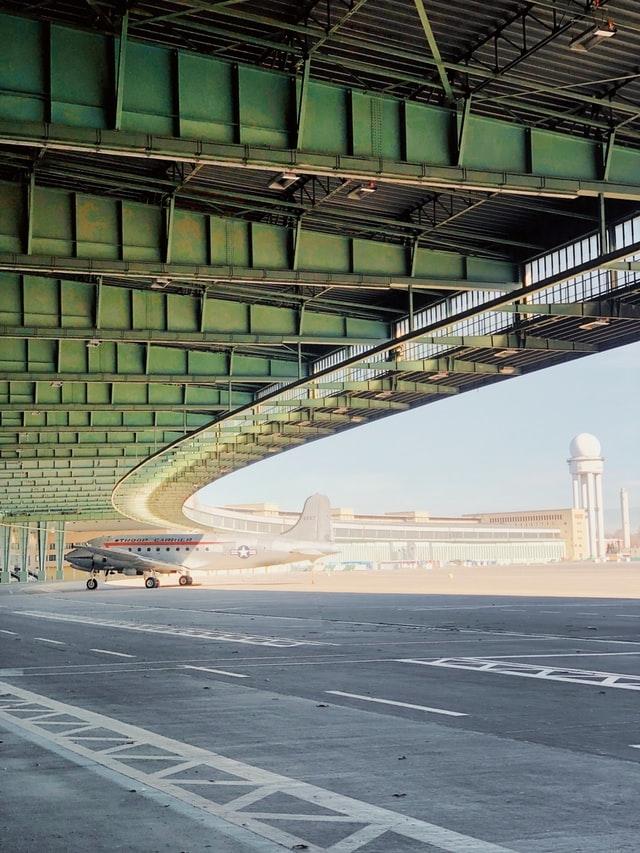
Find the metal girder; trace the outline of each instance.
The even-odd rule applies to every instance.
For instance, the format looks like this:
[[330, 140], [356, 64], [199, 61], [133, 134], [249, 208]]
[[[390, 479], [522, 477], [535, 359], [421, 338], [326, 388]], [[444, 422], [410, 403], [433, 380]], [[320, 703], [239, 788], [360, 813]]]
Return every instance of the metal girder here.
[[141, 404], [135, 403], [45, 403], [4, 403], [0, 404], [3, 412], [22, 412], [35, 414], [53, 412], [212, 412], [226, 412], [230, 410], [229, 404], [197, 403], [190, 404], [154, 403]]
[[225, 334], [210, 332], [192, 332], [146, 329], [127, 330], [98, 328], [82, 328], [17, 326], [13, 327], [0, 326], [0, 338], [13, 338], [118, 342], [123, 341], [140, 343], [161, 344], [170, 343], [184, 345], [201, 344], [231, 346], [236, 345], [259, 346], [281, 346], [287, 344], [345, 346], [354, 345], [374, 345], [387, 339], [387, 335], [375, 337], [327, 335], [300, 335], [238, 334], [231, 332]]
[[[422, 373], [429, 374], [433, 373], [456, 374], [476, 374], [486, 376], [501, 374], [502, 365], [461, 359], [447, 356], [438, 358], [422, 359], [394, 359], [383, 361], [360, 362], [357, 368], [375, 372], [406, 373]], [[520, 371], [516, 368], [510, 375], [518, 375]]]
[[426, 394], [453, 395], [458, 393], [458, 388], [452, 385], [435, 383], [380, 379], [352, 381], [322, 381], [312, 384], [311, 389], [315, 388], [329, 390], [347, 391], [362, 393], [373, 393], [390, 397], [394, 394]]
[[[362, 69], [368, 64], [352, 59], [343, 48], [350, 47], [385, 56], [391, 53], [398, 58], [407, 60], [416, 70], [423, 66], [436, 68], [436, 60], [422, 53], [392, 44], [383, 39], [374, 40], [361, 36], [349, 36], [342, 34], [333, 34], [332, 42], [340, 50], [332, 57], [332, 44], [322, 46], [322, 56], [346, 68]], [[512, 85], [516, 90], [556, 92], [554, 86], [542, 84], [536, 79], [530, 79], [520, 73], [516, 76], [509, 75], [504, 68], [495, 70], [483, 64], [472, 65], [465, 57], [460, 61], [442, 61], [444, 70], [488, 82], [499, 80]], [[279, 31], [286, 31], [306, 38], [312, 42], [323, 38], [326, 32], [317, 26], [283, 20], [242, 10], [222, 9], [221, 13], [230, 18], [237, 18]], [[304, 50], [298, 45], [287, 42], [272, 42], [249, 33], [231, 29], [228, 25], [223, 29], [207, 23], [190, 22], [190, 29], [199, 32], [212, 34], [228, 40], [260, 45], [267, 44], [273, 49], [300, 57]], [[611, 107], [615, 110], [628, 111], [630, 106], [628, 102], [612, 100], [570, 89], [558, 88], [557, 97], [580, 103], [588, 103], [598, 106]], [[396, 69], [369, 65], [371, 72], [387, 80], [403, 80], [408, 76]], [[415, 82], [424, 87], [442, 89], [441, 80], [435, 81], [425, 75]], [[453, 87], [458, 94], [463, 90], [459, 84]], [[578, 13], [577, 9], [570, 12], [574, 16]]]
[[434, 60], [442, 88], [449, 102], [454, 101], [454, 95], [440, 51], [427, 14], [423, 0], [414, 0], [418, 15], [427, 40], [428, 45]]
[[0, 382], [5, 381], [65, 383], [69, 382], [90, 383], [122, 383], [211, 386], [228, 386], [230, 380], [234, 386], [247, 384], [256, 385], [267, 385], [279, 381], [293, 380], [300, 377], [281, 375], [261, 376], [237, 374], [220, 374], [216, 376], [187, 374], [114, 373], [83, 373], [66, 371], [60, 372], [39, 372], [29, 368], [19, 371], [8, 371], [0, 368]]
[[622, 303], [614, 303], [606, 300], [574, 304], [558, 303], [545, 304], [533, 303], [515, 304], [503, 307], [501, 311], [522, 315], [540, 315], [554, 317], [561, 317], [615, 319], [640, 320], [640, 306]]
[[[379, 290], [405, 290], [409, 288], [437, 291], [510, 291], [522, 284], [510, 278], [501, 280], [497, 277], [485, 280], [422, 275], [410, 276], [408, 270], [400, 270], [397, 275], [382, 274], [321, 272], [323, 271], [246, 270], [230, 267], [223, 268], [192, 264], [166, 264], [142, 261], [110, 261], [64, 257], [37, 257], [15, 254], [0, 253], [0, 271], [49, 275], [106, 276], [128, 280], [154, 281], [160, 278], [175, 282], [190, 281], [203, 283], [236, 282], [248, 285], [257, 284], [274, 284], [317, 288]], [[503, 265], [500, 271], [505, 273], [512, 272], [511, 265]], [[452, 255], [452, 268], [458, 260]]]
[[533, 350], [594, 353], [598, 351], [594, 345], [582, 342], [528, 335], [508, 334], [482, 335], [442, 335], [432, 336], [426, 335], [416, 335], [420, 343], [441, 345], [456, 348], [510, 350], [518, 351]]
[[[522, 126], [523, 139], [529, 148], [517, 169], [506, 171], [482, 163], [459, 166], [449, 152], [443, 152], [452, 165], [440, 165], [420, 158], [420, 153], [416, 149], [416, 159], [403, 160], [346, 153], [326, 154], [288, 148], [275, 149], [249, 145], [197, 141], [135, 133], [32, 123], [2, 120], [0, 124], [0, 144], [25, 145], [63, 151], [169, 160], [281, 172], [284, 168], [294, 170], [299, 174], [332, 175], [351, 180], [374, 180], [398, 185], [485, 191], [562, 198], [584, 196], [595, 197], [603, 193], [606, 197], [640, 201], [640, 188], [628, 166], [618, 179], [601, 180], [596, 166], [601, 160], [601, 144], [580, 139], [579, 159], [584, 163], [582, 177], [575, 177], [575, 170], [567, 164], [564, 173], [556, 165], [529, 172], [527, 162], [542, 163], [550, 157], [550, 146], [558, 142], [543, 135], [561, 137], [565, 147], [571, 147], [571, 136], [547, 131], [529, 132]], [[493, 149], [503, 144], [497, 127], [495, 139], [477, 139], [478, 144], [474, 150]], [[615, 165], [617, 153], [624, 150], [625, 159], [635, 159], [635, 151], [614, 145], [612, 156]]]

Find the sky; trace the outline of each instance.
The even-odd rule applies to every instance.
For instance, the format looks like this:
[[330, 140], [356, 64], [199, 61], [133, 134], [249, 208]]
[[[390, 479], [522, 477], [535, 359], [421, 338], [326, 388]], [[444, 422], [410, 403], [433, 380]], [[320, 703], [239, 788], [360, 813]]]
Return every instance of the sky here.
[[435, 515], [458, 515], [472, 512], [566, 507], [571, 504], [571, 482], [567, 464], [569, 440], [580, 432], [591, 432], [600, 439], [605, 463], [603, 482], [604, 502], [610, 519], [616, 514], [621, 486], [629, 489], [633, 525], [640, 523], [640, 342], [505, 381], [350, 430], [277, 455], [224, 478], [201, 491], [201, 500], [213, 504], [272, 502], [292, 511], [301, 507], [306, 496], [318, 491], [328, 495], [333, 506], [350, 507], [359, 512], [422, 510]]

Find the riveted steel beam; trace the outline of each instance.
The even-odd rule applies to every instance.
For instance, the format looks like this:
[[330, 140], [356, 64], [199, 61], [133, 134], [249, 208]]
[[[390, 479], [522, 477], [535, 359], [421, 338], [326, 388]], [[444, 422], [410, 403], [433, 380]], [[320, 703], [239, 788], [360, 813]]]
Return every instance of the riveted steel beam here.
[[552, 174], [543, 169], [539, 172], [527, 172], [524, 161], [521, 168], [507, 171], [484, 166], [457, 165], [455, 160], [444, 166], [419, 160], [404, 161], [368, 157], [364, 155], [311, 153], [290, 148], [276, 149], [253, 145], [225, 144], [132, 133], [27, 123], [0, 121], [0, 144], [46, 147], [52, 150], [168, 160], [280, 172], [284, 169], [293, 170], [298, 174], [331, 175], [352, 180], [372, 180], [399, 185], [472, 190], [564, 198], [605, 196], [636, 201], [640, 200], [640, 186], [633, 180], [600, 180], [595, 164], [601, 160], [600, 146], [594, 143], [590, 155], [594, 168], [586, 167], [584, 177], [574, 178], [575, 171], [567, 166], [566, 173], [559, 175], [556, 167]]

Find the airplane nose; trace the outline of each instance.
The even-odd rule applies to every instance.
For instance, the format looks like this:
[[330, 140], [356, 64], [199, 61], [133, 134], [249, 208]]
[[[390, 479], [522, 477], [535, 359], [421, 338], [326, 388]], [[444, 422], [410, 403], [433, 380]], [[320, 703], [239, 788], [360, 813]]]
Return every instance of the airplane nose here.
[[91, 553], [84, 549], [80, 548], [74, 548], [65, 555], [65, 560], [74, 567], [80, 569], [91, 569], [93, 565], [93, 557]]

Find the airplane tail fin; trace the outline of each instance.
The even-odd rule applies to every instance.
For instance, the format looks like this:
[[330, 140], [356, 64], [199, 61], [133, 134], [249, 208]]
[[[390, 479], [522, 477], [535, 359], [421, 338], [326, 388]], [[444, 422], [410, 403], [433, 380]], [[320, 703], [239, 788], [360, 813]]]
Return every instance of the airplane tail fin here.
[[301, 514], [297, 522], [282, 534], [282, 537], [307, 542], [329, 542], [333, 541], [329, 498], [323, 495], [314, 494], [306, 500]]

